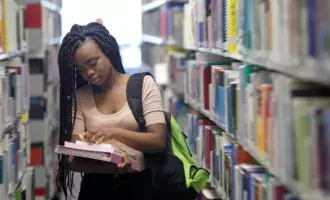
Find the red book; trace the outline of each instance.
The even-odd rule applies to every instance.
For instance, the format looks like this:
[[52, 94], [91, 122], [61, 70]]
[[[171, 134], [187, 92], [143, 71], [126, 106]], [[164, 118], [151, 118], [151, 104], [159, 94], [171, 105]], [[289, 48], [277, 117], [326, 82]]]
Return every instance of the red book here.
[[211, 82], [211, 67], [209, 64], [208, 66], [204, 66], [203, 69], [203, 80], [204, 102], [203, 101], [204, 105], [203, 104], [204, 108], [204, 109], [209, 110], [210, 110], [209, 97], [210, 99], [209, 89], [209, 85]]
[[42, 24], [42, 7], [40, 3], [35, 3], [37, 4], [28, 4], [26, 5], [25, 16], [25, 28], [41, 28]]
[[213, 144], [212, 140], [213, 136], [212, 131], [212, 127], [210, 126], [206, 126], [205, 129], [205, 162], [207, 169], [211, 169], [211, 156], [210, 154], [213, 149]]
[[166, 36], [168, 36], [167, 31], [167, 20], [168, 22], [167, 15], [167, 8], [168, 7], [164, 6], [161, 11], [161, 35], [163, 40], [166, 41], [167, 41], [168, 37]]

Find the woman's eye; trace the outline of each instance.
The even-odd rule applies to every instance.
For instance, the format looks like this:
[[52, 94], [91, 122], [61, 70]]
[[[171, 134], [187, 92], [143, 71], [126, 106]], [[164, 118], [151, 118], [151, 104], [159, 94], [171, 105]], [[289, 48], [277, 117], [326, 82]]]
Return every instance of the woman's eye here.
[[94, 59], [90, 61], [89, 64], [91, 66], [95, 66], [97, 63], [97, 59]]

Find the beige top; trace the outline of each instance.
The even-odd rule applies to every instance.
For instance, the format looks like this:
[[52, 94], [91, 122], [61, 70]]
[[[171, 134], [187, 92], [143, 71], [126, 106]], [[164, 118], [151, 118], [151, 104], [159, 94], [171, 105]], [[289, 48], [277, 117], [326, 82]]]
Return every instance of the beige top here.
[[[77, 91], [77, 111], [74, 129], [73, 132], [74, 134], [81, 133], [85, 132], [85, 128], [86, 129], [93, 132], [98, 130], [102, 127], [117, 127], [133, 131], [139, 131], [138, 125], [131, 111], [127, 102], [125, 104], [121, 110], [116, 113], [109, 115], [104, 115], [99, 112], [95, 104], [91, 86], [87, 85]], [[165, 123], [164, 111], [162, 99], [159, 89], [153, 78], [150, 76], [145, 76], [143, 83], [142, 97], [143, 111], [147, 126], [158, 123]]]

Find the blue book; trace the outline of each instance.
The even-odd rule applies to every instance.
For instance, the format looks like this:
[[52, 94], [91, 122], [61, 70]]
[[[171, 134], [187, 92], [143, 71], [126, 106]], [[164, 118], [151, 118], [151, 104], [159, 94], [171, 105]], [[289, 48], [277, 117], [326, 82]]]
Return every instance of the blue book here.
[[4, 158], [2, 154], [0, 157], [0, 187], [2, 187], [2, 183], [3, 185], [5, 181], [3, 180], [5, 180], [4, 175], [5, 169], [4, 162]]
[[315, 58], [317, 57], [317, 44], [316, 40], [317, 32], [317, 23], [319, 23], [316, 19], [317, 14], [316, 9], [316, 0], [306, 0], [307, 14], [307, 19], [308, 41], [308, 55]]
[[240, 165], [243, 172], [242, 179], [242, 185], [243, 187], [241, 195], [246, 200], [254, 200], [250, 198], [252, 197], [250, 193], [251, 193], [251, 189], [252, 189], [250, 185], [251, 180], [250, 179], [252, 173], [264, 173], [265, 171], [265, 170], [262, 166], [246, 164], [242, 164]]
[[220, 86], [217, 86], [218, 93], [217, 91], [218, 97], [218, 111], [217, 115], [218, 113], [220, 120], [221, 123], [224, 123], [224, 99], [225, 101], [224, 96], [224, 87]]

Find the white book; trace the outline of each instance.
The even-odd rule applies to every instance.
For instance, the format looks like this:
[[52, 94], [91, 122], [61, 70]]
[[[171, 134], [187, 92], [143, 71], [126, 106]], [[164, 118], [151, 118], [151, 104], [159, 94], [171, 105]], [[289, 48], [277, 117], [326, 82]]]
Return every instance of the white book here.
[[1, 98], [0, 102], [1, 112], [1, 126], [4, 127], [6, 125], [7, 121], [7, 101], [7, 96], [6, 79], [5, 66], [2, 64], [0, 64], [0, 92]]
[[263, 1], [259, 3], [259, 7], [258, 7], [260, 18], [260, 39], [261, 42], [260, 47], [260, 56], [264, 58], [265, 58], [268, 50], [268, 16], [266, 10], [266, 2]]
[[17, 22], [17, 15], [16, 11], [18, 10], [18, 6], [15, 0], [7, 0], [5, 1], [6, 3], [2, 6], [5, 6], [6, 7], [2, 9], [4, 9], [7, 11], [6, 14], [6, 20], [12, 23], [7, 23], [5, 28], [6, 32], [7, 33], [5, 33], [7, 37], [6, 39], [8, 43], [8, 48], [5, 50], [8, 52], [13, 52], [18, 50], [17, 45], [17, 34], [16, 25], [11, 24]]
[[211, 27], [213, 27], [213, 23], [212, 18], [213, 17], [209, 16], [207, 18], [208, 25], [207, 23], [208, 27], [208, 43], [207, 47], [210, 48], [214, 48], [213, 32], [213, 28]]
[[300, 14], [299, 19], [300, 25], [299, 25], [301, 29], [300, 30], [300, 41], [298, 42], [300, 45], [299, 49], [300, 51], [300, 58], [302, 61], [306, 60], [308, 53], [308, 24], [307, 26], [308, 18], [308, 11], [307, 7], [306, 2], [302, 1], [299, 4], [301, 5], [300, 9]]
[[281, 55], [282, 63], [284, 60], [284, 63], [290, 64], [291, 60], [290, 49], [291, 42], [290, 41], [290, 5], [291, 1], [281, 1], [281, 6], [280, 10], [282, 11], [280, 15], [281, 17], [281, 29], [282, 33], [281, 36], [282, 40], [281, 51]]
[[4, 139], [2, 143], [3, 152], [4, 160], [4, 174], [5, 190], [7, 193], [12, 192], [9, 190], [10, 178], [10, 168], [9, 151], [9, 134], [5, 134], [4, 137]]
[[273, 0], [275, 1], [271, 1], [272, 13], [271, 20], [272, 18], [272, 53], [271, 58], [273, 62], [280, 63], [280, 56], [282, 45], [282, 39], [280, 33], [281, 28], [280, 19], [281, 14], [280, 7], [279, 5], [281, 1], [279, 0]]
[[[247, 122], [246, 137], [247, 141], [251, 141], [252, 143], [252, 138], [253, 138], [252, 134], [255, 134], [254, 130], [255, 130], [254, 122], [255, 118], [255, 103], [253, 83], [249, 83], [246, 89], [246, 105], [247, 111], [245, 115], [245, 121]], [[251, 76], [252, 78], [252, 75]]]
[[[221, 151], [221, 167], [222, 171], [221, 169], [222, 177], [223, 177], [222, 180], [221, 185], [224, 186], [225, 184], [225, 178], [224, 180], [225, 174], [225, 170], [222, 169], [225, 169], [225, 150], [226, 146], [232, 145], [231, 144], [231, 143], [229, 139], [226, 135], [227, 134], [222, 134], [221, 139], [221, 147], [220, 145]], [[222, 191], [225, 191], [225, 188], [223, 188]]]
[[235, 178], [235, 187], [234, 185], [235, 189], [234, 191], [235, 197], [235, 199], [239, 200], [242, 199], [241, 193], [242, 189], [242, 178], [241, 174], [243, 173], [241, 170], [240, 166], [238, 165], [237, 164], [234, 168]]
[[205, 126], [199, 126], [198, 136], [197, 137], [199, 138], [199, 142], [196, 144], [198, 145], [197, 152], [198, 158], [201, 164], [201, 166], [204, 166], [204, 149], [203, 151], [204, 145], [203, 143], [204, 139], [204, 130]]
[[206, 47], [205, 31], [205, 27], [203, 29], [201, 33], [199, 28], [200, 24], [204, 24], [204, 27], [205, 25], [206, 17], [205, 0], [197, 0], [197, 16], [197, 27], [198, 33], [199, 33], [197, 37], [198, 41], [197, 44], [199, 47]]
[[215, 101], [214, 97], [215, 99], [214, 95], [215, 96], [213, 89], [213, 87], [214, 87], [212, 83], [210, 83], [208, 88], [209, 92], [209, 108], [211, 109], [209, 109], [212, 114], [214, 111], [212, 108], [214, 108], [214, 103]]

